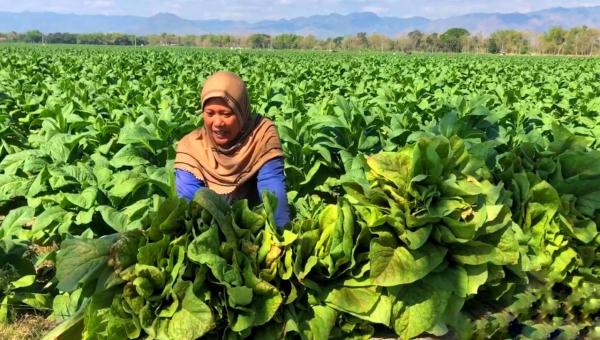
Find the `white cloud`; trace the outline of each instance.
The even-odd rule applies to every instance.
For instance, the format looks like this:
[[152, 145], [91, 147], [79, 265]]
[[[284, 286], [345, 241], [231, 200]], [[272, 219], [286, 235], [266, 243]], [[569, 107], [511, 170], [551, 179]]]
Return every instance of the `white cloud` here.
[[84, 1], [84, 6], [88, 6], [96, 8], [108, 8], [113, 7], [115, 6], [115, 2], [111, 0], [88, 0]]
[[385, 7], [373, 6], [366, 6], [361, 8], [361, 11], [370, 12], [377, 14], [386, 14], [389, 12], [389, 8]]

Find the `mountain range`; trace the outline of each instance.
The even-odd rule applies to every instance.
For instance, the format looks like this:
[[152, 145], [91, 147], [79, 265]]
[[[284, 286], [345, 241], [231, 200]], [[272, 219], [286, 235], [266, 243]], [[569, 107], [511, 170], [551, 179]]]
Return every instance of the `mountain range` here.
[[223, 20], [189, 20], [170, 13], [160, 13], [150, 17], [102, 15], [83, 15], [46, 12], [0, 12], [0, 32], [22, 32], [36, 29], [45, 33], [58, 32], [83, 33], [98, 32], [117, 32], [140, 35], [170, 33], [182, 35], [187, 34], [225, 33], [241, 35], [253, 33], [279, 34], [284, 33], [292, 33], [304, 35], [311, 34], [321, 38], [348, 35], [360, 32], [385, 34], [391, 36], [416, 30], [427, 32], [442, 32], [453, 27], [463, 27], [474, 33], [488, 34], [499, 29], [514, 29], [527, 31], [542, 32], [554, 26], [561, 26], [565, 28], [577, 26], [600, 27], [600, 6], [567, 8], [557, 7], [526, 13], [475, 13], [439, 19], [429, 19], [422, 17], [401, 18], [381, 16], [368, 12], [362, 12], [343, 15], [339, 14], [319, 15], [289, 19], [269, 20], [254, 22]]

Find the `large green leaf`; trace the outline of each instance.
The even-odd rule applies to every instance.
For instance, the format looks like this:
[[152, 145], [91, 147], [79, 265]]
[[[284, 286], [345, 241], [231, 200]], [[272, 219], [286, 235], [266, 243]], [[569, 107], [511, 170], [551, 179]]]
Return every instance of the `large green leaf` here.
[[110, 165], [117, 169], [124, 167], [134, 167], [142, 165], [145, 165], [149, 163], [147, 159], [143, 158], [137, 150], [133, 145], [126, 145], [117, 152], [110, 160]]
[[183, 298], [181, 305], [181, 309], [174, 314], [168, 324], [168, 334], [171, 339], [188, 339], [192, 340], [203, 336], [210, 331], [216, 326], [210, 308], [194, 294], [192, 286], [190, 284]]
[[406, 288], [397, 289], [398, 293], [396, 296], [398, 300], [394, 306], [393, 327], [397, 334], [403, 339], [410, 339], [418, 336], [434, 328], [440, 319], [446, 309], [450, 293], [446, 291], [438, 289], [428, 285], [413, 284]]
[[35, 209], [30, 207], [25, 206], [10, 211], [3, 221], [0, 227], [0, 238], [11, 238], [16, 236], [18, 237], [22, 227], [24, 225], [32, 222], [32, 219], [35, 213]]
[[380, 176], [381, 176], [395, 184], [399, 189], [405, 189], [411, 179], [410, 177], [412, 173], [412, 151], [410, 148], [406, 148], [398, 153], [382, 153], [372, 156], [367, 159], [367, 162], [372, 172]]
[[496, 242], [492, 242], [470, 241], [464, 244], [453, 246], [451, 249], [451, 256], [460, 263], [471, 265], [478, 265], [488, 263], [488, 262], [499, 265], [509, 265], [518, 263], [519, 257], [518, 244], [511, 229], [507, 228], [501, 235], [503, 236]]
[[379, 299], [380, 295], [372, 288], [358, 288], [342, 287], [332, 289], [328, 292], [324, 300], [326, 304], [342, 312], [350, 312], [356, 314], [367, 314], [372, 310]]
[[0, 174], [0, 201], [8, 200], [15, 197], [22, 196], [26, 196], [32, 183], [33, 183], [34, 179], [30, 179], [12, 175], [8, 175]]
[[129, 218], [124, 213], [120, 212], [113, 208], [109, 206], [99, 206], [97, 209], [100, 213], [104, 221], [112, 228], [117, 232], [123, 232], [129, 229]]
[[329, 307], [321, 305], [317, 305], [312, 307], [313, 316], [308, 321], [309, 328], [302, 331], [309, 339], [328, 339], [331, 332], [335, 324], [336, 319], [338, 314], [335, 310]]
[[56, 277], [58, 281], [58, 287], [61, 291], [72, 292], [81, 285], [93, 280], [107, 263], [110, 248], [119, 238], [119, 234], [115, 234], [95, 239], [69, 239], [62, 242], [61, 247], [57, 254], [56, 270]]
[[81, 193], [75, 194], [71, 194], [67, 193], [65, 196], [66, 199], [74, 205], [83, 209], [91, 209], [95, 205], [96, 201], [96, 197], [98, 192], [97, 188], [93, 187], [86, 187]]
[[432, 244], [427, 244], [416, 250], [411, 250], [401, 246], [397, 246], [392, 242], [379, 238], [371, 240], [371, 246], [369, 254], [369, 258], [371, 262], [371, 271], [370, 275], [374, 283], [381, 286], [393, 286], [410, 283], [418, 280], [424, 277], [442, 263], [448, 249]]

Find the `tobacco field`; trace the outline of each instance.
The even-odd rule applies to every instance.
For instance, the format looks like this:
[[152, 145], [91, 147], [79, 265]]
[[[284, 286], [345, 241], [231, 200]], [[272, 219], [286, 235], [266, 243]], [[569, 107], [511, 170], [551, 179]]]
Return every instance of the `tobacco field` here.
[[[46, 338], [121, 339], [368, 339], [384, 331], [405, 339], [428, 335], [467, 339], [499, 338], [546, 339], [600, 338], [600, 59], [458, 55], [406, 55], [365, 53], [263, 52], [172, 48], [66, 47], [3, 45], [0, 54], [0, 323], [13, 323], [22, 313], [39, 312], [57, 325]], [[223, 69], [236, 72], [247, 82], [254, 111], [275, 121], [284, 147], [288, 195], [294, 219], [284, 230], [276, 229], [272, 214], [277, 201], [267, 193], [257, 208], [239, 200], [231, 206], [210, 190], [201, 190], [190, 204], [175, 197], [173, 163], [176, 141], [203, 123], [198, 111], [199, 91], [206, 76]]]

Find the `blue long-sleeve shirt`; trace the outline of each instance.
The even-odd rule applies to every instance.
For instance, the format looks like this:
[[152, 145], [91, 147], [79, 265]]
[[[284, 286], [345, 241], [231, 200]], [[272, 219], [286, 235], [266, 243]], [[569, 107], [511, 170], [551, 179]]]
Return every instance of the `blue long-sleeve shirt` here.
[[[259, 170], [256, 177], [258, 195], [260, 200], [262, 200], [262, 192], [266, 190], [270, 191], [274, 194], [278, 201], [277, 207], [275, 213], [275, 221], [278, 227], [281, 228], [290, 221], [289, 205], [287, 199], [287, 193], [285, 181], [284, 166], [283, 158], [277, 157], [266, 162]], [[205, 184], [199, 179], [189, 172], [181, 169], [175, 169], [175, 175], [176, 189], [178, 196], [191, 201], [197, 190], [205, 188]]]

